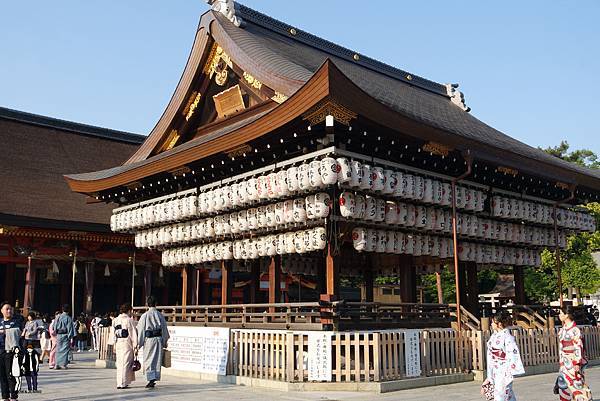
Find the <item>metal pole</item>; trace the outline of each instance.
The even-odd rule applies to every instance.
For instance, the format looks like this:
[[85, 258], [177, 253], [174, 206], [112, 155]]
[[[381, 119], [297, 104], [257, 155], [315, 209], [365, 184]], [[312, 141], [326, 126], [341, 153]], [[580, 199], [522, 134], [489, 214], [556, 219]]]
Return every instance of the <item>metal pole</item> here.
[[135, 286], [136, 265], [136, 251], [134, 250], [132, 258], [132, 277], [131, 296], [131, 304], [132, 308], [134, 306]]
[[71, 287], [72, 292], [71, 296], [72, 312], [72, 316], [74, 320], [75, 316], [75, 290], [76, 268], [77, 254], [78, 250], [76, 245], [74, 252], [73, 253], [72, 275], [72, 289]]
[[568, 202], [574, 199], [574, 195], [575, 185], [571, 185], [569, 189], [570, 189], [571, 193], [569, 197], [563, 201], [555, 202], [553, 206], [554, 237], [555, 239], [555, 255], [557, 270], [557, 282], [559, 295], [559, 299], [560, 307], [562, 308], [564, 304], [563, 294], [562, 275], [561, 257], [560, 252], [557, 219], [556, 217], [558, 204]]

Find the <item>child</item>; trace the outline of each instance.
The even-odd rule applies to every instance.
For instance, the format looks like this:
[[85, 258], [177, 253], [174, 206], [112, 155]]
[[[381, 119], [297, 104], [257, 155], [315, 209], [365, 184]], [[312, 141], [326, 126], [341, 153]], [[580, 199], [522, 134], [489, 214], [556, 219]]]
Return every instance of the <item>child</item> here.
[[25, 375], [27, 383], [29, 393], [39, 393], [42, 391], [38, 391], [38, 382], [37, 378], [39, 369], [39, 354], [37, 350], [33, 348], [33, 346], [29, 345], [26, 350], [23, 360], [23, 374]]

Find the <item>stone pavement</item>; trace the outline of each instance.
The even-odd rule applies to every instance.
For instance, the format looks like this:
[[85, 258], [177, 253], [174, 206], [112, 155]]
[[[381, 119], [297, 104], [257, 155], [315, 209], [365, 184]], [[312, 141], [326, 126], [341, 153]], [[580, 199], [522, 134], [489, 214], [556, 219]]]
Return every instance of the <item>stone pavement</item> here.
[[[131, 388], [126, 390], [115, 390], [115, 370], [94, 368], [93, 363], [94, 353], [75, 354], [75, 363], [69, 370], [51, 371], [43, 364], [39, 378], [41, 394], [20, 394], [19, 400], [42, 400], [65, 401], [92, 400], [97, 401], [126, 400], [150, 400], [179, 401], [199, 399], [205, 401], [221, 400], [234, 401], [357, 401], [367, 400], [382, 401], [388, 400], [425, 401], [481, 401], [478, 383], [473, 382], [417, 389], [383, 394], [340, 392], [282, 392], [273, 390], [212, 383], [204, 383], [188, 379], [165, 377], [154, 390], [147, 390], [143, 387], [145, 383], [141, 374]], [[518, 378], [515, 383], [515, 390], [520, 401], [549, 401], [559, 399], [551, 393], [556, 375], [547, 374]], [[588, 381], [592, 386], [592, 390], [600, 391], [600, 367], [587, 370]]]

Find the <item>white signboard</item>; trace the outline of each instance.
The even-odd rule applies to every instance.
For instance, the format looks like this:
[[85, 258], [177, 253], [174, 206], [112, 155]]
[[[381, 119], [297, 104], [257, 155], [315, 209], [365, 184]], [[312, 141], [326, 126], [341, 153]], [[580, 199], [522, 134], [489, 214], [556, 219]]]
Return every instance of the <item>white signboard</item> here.
[[332, 332], [309, 332], [308, 337], [308, 381], [332, 381], [332, 346], [331, 342], [332, 336]]
[[404, 333], [405, 355], [406, 377], [417, 377], [421, 375], [420, 346], [420, 341], [419, 336], [420, 330], [405, 330]]
[[229, 328], [190, 327], [170, 326], [168, 328], [170, 336], [168, 343], [168, 348], [171, 352], [171, 368], [178, 370], [226, 375], [226, 371], [229, 346], [229, 336], [230, 332]]

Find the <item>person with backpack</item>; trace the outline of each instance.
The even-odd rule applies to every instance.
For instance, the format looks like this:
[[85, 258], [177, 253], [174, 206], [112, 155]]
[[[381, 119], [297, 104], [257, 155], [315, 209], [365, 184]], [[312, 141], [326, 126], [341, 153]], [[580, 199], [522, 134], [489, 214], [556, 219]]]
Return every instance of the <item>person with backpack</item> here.
[[88, 331], [86, 323], [84, 317], [80, 317], [77, 322], [78, 323], [77, 328], [77, 352], [81, 352], [85, 351], [88, 339]]

